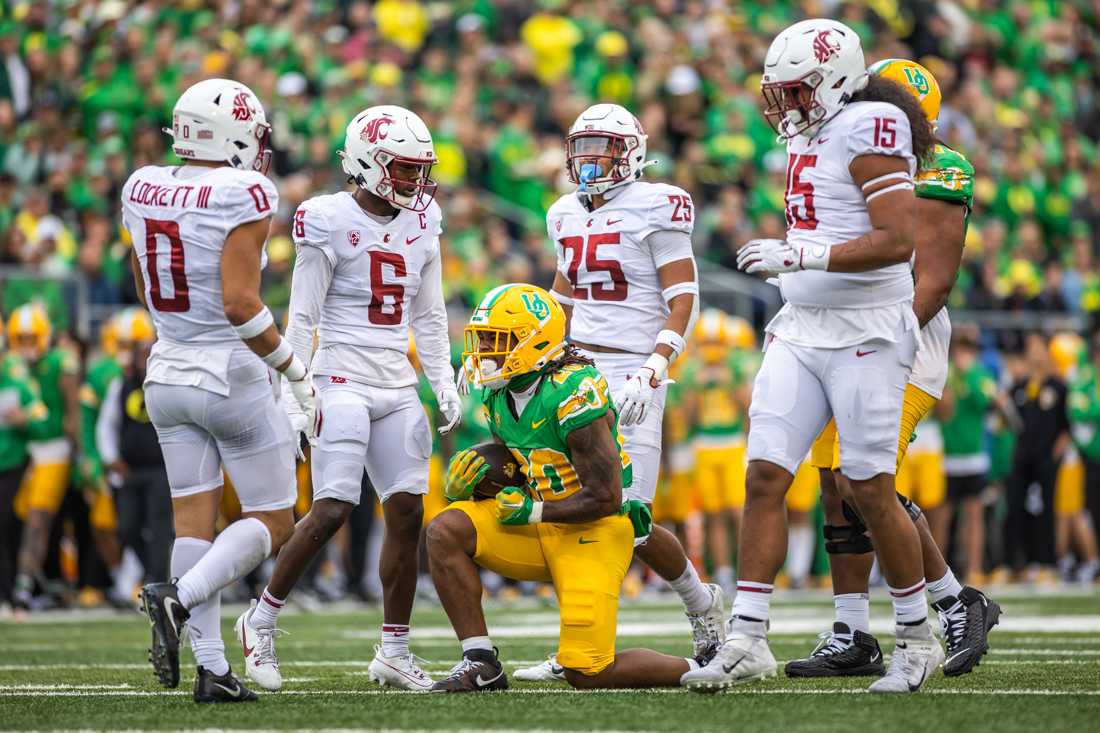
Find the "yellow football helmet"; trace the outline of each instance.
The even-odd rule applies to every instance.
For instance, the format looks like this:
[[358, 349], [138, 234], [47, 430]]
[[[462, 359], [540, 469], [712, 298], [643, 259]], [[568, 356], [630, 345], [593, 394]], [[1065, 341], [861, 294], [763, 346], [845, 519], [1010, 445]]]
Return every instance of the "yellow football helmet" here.
[[938, 119], [942, 98], [938, 83], [930, 71], [919, 63], [903, 59], [886, 59], [871, 66], [868, 71], [872, 74], [892, 80], [908, 90], [917, 98], [927, 118], [935, 125]]
[[1080, 336], [1071, 332], [1059, 332], [1051, 338], [1049, 348], [1051, 358], [1059, 374], [1063, 379], [1068, 378], [1073, 371], [1079, 364], [1082, 357], [1086, 350], [1086, 344]]
[[144, 309], [135, 307], [124, 310], [117, 314], [113, 320], [115, 321], [116, 337], [119, 346], [141, 342], [152, 342], [155, 338], [155, 329], [152, 319]]
[[108, 319], [102, 322], [100, 326], [100, 349], [105, 355], [113, 357], [118, 353], [118, 325], [119, 313], [116, 313]]
[[47, 312], [43, 305], [36, 303], [28, 303], [17, 308], [12, 312], [7, 325], [8, 341], [12, 350], [21, 353], [25, 358], [36, 360], [44, 355], [48, 349], [51, 335], [51, 328]]
[[757, 348], [757, 341], [756, 334], [752, 326], [745, 318], [738, 316], [730, 316], [728, 319], [728, 328], [730, 332], [730, 337], [733, 347], [740, 350], [753, 350]]
[[692, 334], [700, 358], [704, 363], [713, 364], [723, 360], [733, 344], [733, 336], [731, 328], [731, 319], [726, 313], [716, 308], [707, 308], [700, 315]]
[[464, 349], [462, 357], [467, 366], [467, 372], [475, 385], [493, 388], [503, 386], [514, 377], [536, 371], [563, 354], [565, 349], [566, 319], [560, 304], [546, 291], [533, 285], [512, 283], [499, 286], [487, 293], [474, 311], [464, 331]]

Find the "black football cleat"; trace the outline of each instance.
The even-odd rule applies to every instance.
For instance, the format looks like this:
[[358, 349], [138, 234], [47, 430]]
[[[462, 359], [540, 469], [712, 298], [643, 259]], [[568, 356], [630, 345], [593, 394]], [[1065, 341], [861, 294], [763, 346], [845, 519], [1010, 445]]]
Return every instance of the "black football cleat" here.
[[253, 702], [259, 699], [255, 693], [244, 686], [240, 680], [229, 670], [225, 675], [217, 676], [200, 665], [197, 670], [193, 692], [193, 699], [196, 703], [207, 704]]
[[853, 633], [845, 623], [835, 622], [831, 634], [822, 634], [822, 640], [808, 658], [788, 662], [785, 667], [785, 672], [788, 677], [838, 677], [861, 676], [881, 676], [886, 673], [882, 652], [875, 637], [870, 634], [857, 630]]
[[462, 660], [451, 669], [447, 677], [434, 683], [430, 691], [434, 693], [462, 693], [495, 691], [508, 689], [508, 680], [503, 667], [498, 657], [498, 651], [495, 647], [491, 652], [486, 650], [476, 649], [464, 653]]
[[957, 676], [968, 673], [980, 664], [981, 657], [988, 651], [988, 633], [999, 621], [1001, 609], [998, 603], [989, 600], [981, 591], [966, 585], [957, 598], [949, 596], [931, 605], [939, 614], [946, 643], [946, 660], [942, 668], [945, 676]]
[[150, 621], [152, 632], [152, 645], [149, 651], [149, 659], [159, 680], [164, 687], [174, 688], [178, 686], [180, 677], [179, 662], [180, 637], [190, 613], [180, 603], [177, 593], [177, 588], [174, 582], [159, 582], [145, 585], [141, 592], [142, 606]]

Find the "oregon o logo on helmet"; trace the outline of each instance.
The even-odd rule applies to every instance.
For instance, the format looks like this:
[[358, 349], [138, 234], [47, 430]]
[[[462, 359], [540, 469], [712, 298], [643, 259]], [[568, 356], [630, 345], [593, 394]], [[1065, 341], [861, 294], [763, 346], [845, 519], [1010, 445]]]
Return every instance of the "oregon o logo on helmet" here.
[[910, 85], [914, 87], [922, 97], [929, 93], [929, 84], [927, 79], [919, 69], [908, 67], [904, 67], [904, 73]]
[[818, 62], [823, 63], [834, 56], [838, 55], [841, 49], [841, 45], [839, 41], [831, 38], [832, 29], [825, 29], [817, 34], [813, 42], [813, 51]]
[[363, 129], [361, 135], [361, 139], [365, 140], [372, 144], [387, 137], [387, 127], [394, 122], [390, 116], [383, 116], [369, 121]]
[[550, 310], [549, 306], [541, 297], [538, 293], [523, 293], [521, 296], [525, 306], [540, 322], [544, 321], [550, 316]]
[[245, 91], [239, 91], [233, 99], [233, 103], [232, 114], [235, 121], [246, 121], [252, 118], [253, 114], [251, 107], [249, 105], [248, 93]]

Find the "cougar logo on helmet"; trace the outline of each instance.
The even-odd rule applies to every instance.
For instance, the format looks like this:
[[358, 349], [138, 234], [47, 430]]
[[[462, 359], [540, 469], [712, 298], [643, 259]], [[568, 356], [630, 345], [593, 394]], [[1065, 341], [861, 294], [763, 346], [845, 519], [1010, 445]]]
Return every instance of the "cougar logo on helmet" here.
[[825, 29], [817, 34], [813, 43], [813, 49], [816, 60], [823, 63], [839, 53], [841, 49], [840, 41], [829, 38], [834, 31], [831, 29]]
[[253, 113], [249, 101], [249, 97], [248, 93], [244, 91], [239, 91], [233, 99], [232, 115], [234, 120], [239, 121], [246, 121], [252, 119]]
[[393, 119], [387, 115], [382, 117], [373, 119], [368, 122], [361, 133], [361, 138], [373, 144], [387, 137], [387, 128], [393, 123]]

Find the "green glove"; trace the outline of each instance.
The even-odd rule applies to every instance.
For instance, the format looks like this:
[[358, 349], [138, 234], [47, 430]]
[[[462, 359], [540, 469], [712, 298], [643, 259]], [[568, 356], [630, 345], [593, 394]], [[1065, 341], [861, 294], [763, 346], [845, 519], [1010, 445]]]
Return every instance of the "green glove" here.
[[498, 493], [495, 498], [497, 518], [500, 523], [506, 525], [524, 525], [530, 523], [532, 512], [534, 508], [534, 501], [517, 487], [507, 487]]
[[445, 481], [444, 494], [448, 501], [456, 501], [468, 499], [473, 493], [475, 487], [487, 473], [489, 468], [484, 458], [480, 456], [473, 450], [468, 449], [458, 453], [451, 459]]
[[652, 513], [649, 507], [644, 503], [639, 500], [631, 499], [623, 504], [620, 510], [620, 515], [628, 515], [633, 526], [635, 539], [641, 539], [649, 536], [652, 528]]

